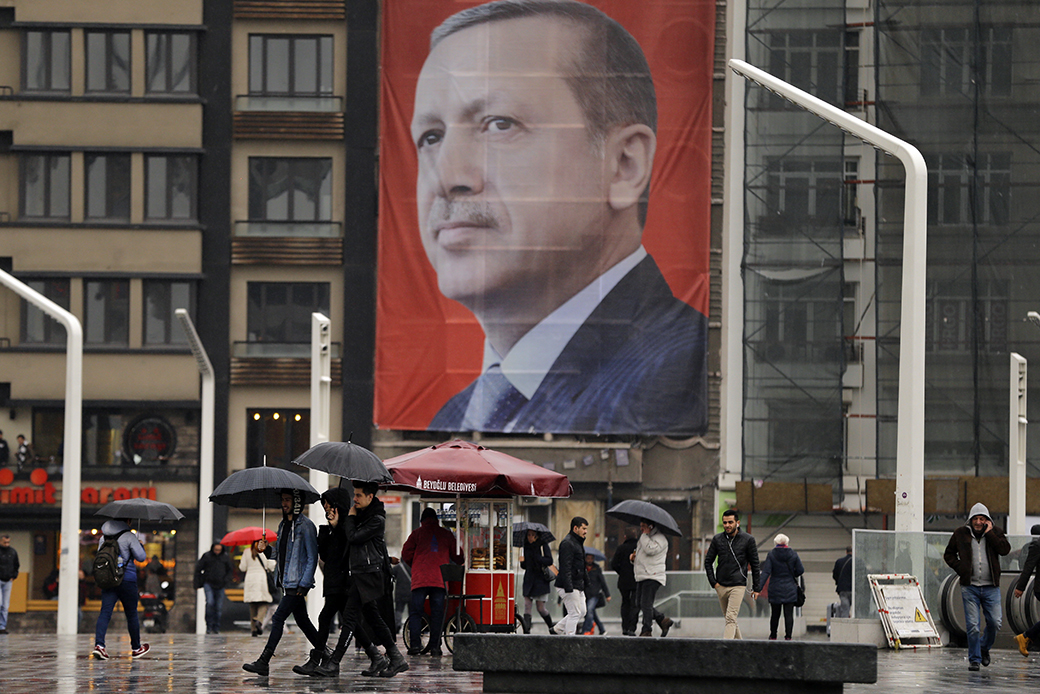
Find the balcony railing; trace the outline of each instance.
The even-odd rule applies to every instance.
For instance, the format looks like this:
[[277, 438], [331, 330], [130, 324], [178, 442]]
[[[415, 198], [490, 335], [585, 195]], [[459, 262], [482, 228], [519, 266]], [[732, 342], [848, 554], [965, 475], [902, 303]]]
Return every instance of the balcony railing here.
[[[297, 343], [263, 342], [247, 341], [237, 341], [233, 343], [232, 358], [311, 358], [311, 346], [310, 342]], [[335, 342], [330, 345], [330, 358], [337, 359], [341, 357], [341, 343]]]
[[339, 96], [299, 95], [237, 95], [235, 101], [235, 110], [246, 112], [317, 112], [334, 113], [343, 111], [343, 98]]
[[342, 223], [334, 221], [297, 221], [239, 220], [234, 222], [234, 235], [238, 237], [275, 237], [284, 238], [289, 237], [312, 238], [342, 238]]

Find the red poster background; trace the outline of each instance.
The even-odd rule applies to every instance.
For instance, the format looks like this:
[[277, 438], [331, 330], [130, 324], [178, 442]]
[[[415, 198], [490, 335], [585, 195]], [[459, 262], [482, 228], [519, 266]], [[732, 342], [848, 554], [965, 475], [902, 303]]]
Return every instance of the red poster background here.
[[[467, 0], [388, 0], [383, 5], [381, 68], [378, 281], [374, 420], [379, 428], [423, 430], [441, 406], [480, 374], [484, 334], [473, 315], [459, 304], [443, 297], [419, 238], [415, 191], [417, 164], [410, 129], [416, 83], [428, 50], [430, 32], [450, 15], [481, 3]], [[711, 109], [715, 11], [715, 0], [597, 0], [590, 2], [623, 25], [640, 42], [650, 64], [659, 103], [658, 147], [654, 163], [648, 216], [642, 243], [656, 260], [675, 295], [707, 316], [709, 301], [710, 180], [711, 170]]]

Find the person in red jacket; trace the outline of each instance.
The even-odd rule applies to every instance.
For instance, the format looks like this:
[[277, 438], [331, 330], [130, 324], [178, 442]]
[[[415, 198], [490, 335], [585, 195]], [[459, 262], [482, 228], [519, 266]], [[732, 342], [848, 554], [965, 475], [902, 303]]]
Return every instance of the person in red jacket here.
[[[440, 657], [442, 653], [440, 646], [444, 616], [446, 591], [440, 567], [449, 562], [459, 564], [463, 561], [454, 535], [440, 524], [436, 511], [428, 506], [421, 515], [419, 528], [412, 532], [403, 545], [401, 559], [410, 566], [412, 591], [409, 612], [410, 647], [407, 654], [414, 656], [426, 651], [431, 657]], [[420, 617], [428, 596], [431, 606], [429, 643], [425, 651], [419, 647], [421, 623]]]

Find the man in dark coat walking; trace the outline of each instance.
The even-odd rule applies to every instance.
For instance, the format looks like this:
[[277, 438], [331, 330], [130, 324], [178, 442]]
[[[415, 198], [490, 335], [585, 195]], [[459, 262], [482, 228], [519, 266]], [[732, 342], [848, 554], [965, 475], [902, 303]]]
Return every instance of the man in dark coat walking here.
[[846, 550], [846, 554], [835, 562], [832, 572], [832, 577], [835, 583], [840, 602], [836, 617], [841, 618], [850, 618], [852, 587], [852, 547], [848, 546]]
[[570, 524], [571, 530], [560, 544], [558, 552], [559, 570], [555, 583], [556, 588], [567, 614], [549, 632], [557, 634], [574, 635], [579, 624], [583, 622], [586, 612], [586, 604], [585, 591], [587, 583], [587, 574], [584, 561], [584, 543], [588, 530], [588, 521], [582, 517], [574, 517]]
[[206, 610], [205, 617], [207, 634], [219, 634], [223, 605], [225, 598], [225, 589], [231, 585], [234, 569], [230, 558], [220, 542], [213, 542], [210, 550], [203, 554], [196, 566], [196, 589], [201, 588], [205, 591]]
[[[729, 508], [722, 515], [723, 532], [714, 536], [704, 559], [706, 573], [710, 584], [717, 592], [725, 618], [724, 638], [742, 639], [737, 620], [748, 582], [748, 566], [752, 575], [752, 597], [756, 600], [761, 589], [760, 564], [755, 539], [749, 534], [739, 530], [739, 513]], [[717, 558], [718, 562], [717, 572], [714, 566]]]
[[[1016, 598], [1021, 598], [1028, 584], [1030, 576], [1035, 574], [1034, 585], [1034, 595], [1040, 601], [1040, 524], [1031, 526], [1031, 535], [1035, 538], [1027, 545], [1028, 551], [1022, 569], [1015, 588], [1014, 594]], [[1038, 622], [1021, 634], [1015, 636], [1021, 654], [1028, 657], [1029, 653], [1028, 648], [1032, 642], [1040, 642], [1040, 622]]]
[[621, 599], [622, 634], [628, 636], [635, 636], [638, 613], [635, 603], [636, 584], [631, 556], [635, 551], [638, 542], [639, 532], [635, 527], [628, 527], [626, 531], [626, 539], [616, 550], [611, 561], [611, 569], [617, 573], [617, 586]]

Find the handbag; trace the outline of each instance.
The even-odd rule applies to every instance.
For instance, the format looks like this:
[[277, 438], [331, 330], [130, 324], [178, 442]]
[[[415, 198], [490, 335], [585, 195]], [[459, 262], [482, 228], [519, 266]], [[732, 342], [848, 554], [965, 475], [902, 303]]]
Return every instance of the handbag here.
[[797, 597], [795, 603], [795, 607], [803, 607], [805, 603], [806, 598], [804, 588], [800, 585], [796, 584], [797, 593]]
[[553, 565], [543, 565], [543, 574], [546, 581], [552, 583], [556, 578], [558, 574], [558, 569]]

